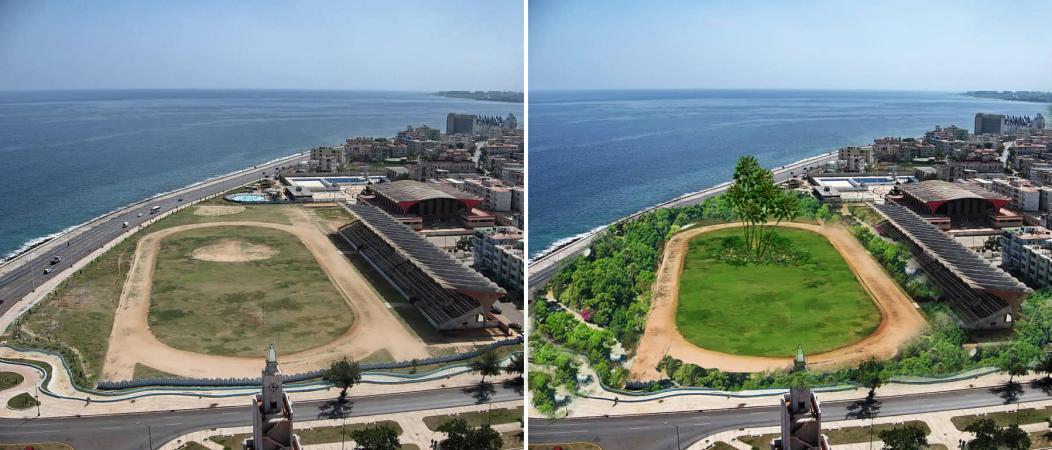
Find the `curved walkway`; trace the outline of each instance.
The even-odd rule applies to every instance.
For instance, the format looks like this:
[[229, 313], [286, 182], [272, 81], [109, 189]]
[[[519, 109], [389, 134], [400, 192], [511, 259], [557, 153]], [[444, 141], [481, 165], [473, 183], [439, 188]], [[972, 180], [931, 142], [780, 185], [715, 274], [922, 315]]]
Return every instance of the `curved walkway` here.
[[[764, 357], [737, 355], [704, 349], [686, 340], [676, 329], [675, 318], [679, 293], [678, 285], [689, 240], [698, 235], [715, 230], [741, 226], [740, 222], [688, 229], [675, 235], [666, 243], [663, 258], [654, 284], [650, 311], [644, 333], [632, 364], [631, 378], [642, 380], [652, 380], [662, 378], [655, 367], [665, 354], [702, 367], [734, 372], [756, 372], [786, 368], [792, 365], [792, 358]], [[857, 362], [871, 357], [886, 358], [894, 356], [899, 348], [927, 328], [926, 321], [910, 298], [844, 227], [836, 225], [819, 225], [791, 222], [778, 225], [812, 231], [824, 235], [846, 261], [857, 278], [875, 302], [882, 315], [881, 325], [871, 335], [853, 344], [821, 354], [808, 356], [809, 366], [831, 366]]]
[[401, 323], [364, 277], [332, 243], [326, 235], [304, 216], [293, 215], [293, 225], [243, 221], [213, 222], [178, 226], [157, 231], [144, 236], [138, 243], [115, 316], [102, 376], [110, 380], [126, 380], [132, 378], [136, 362], [172, 374], [191, 377], [245, 377], [258, 376], [266, 342], [261, 342], [260, 358], [211, 355], [175, 349], [159, 341], [150, 330], [148, 320], [152, 280], [157, 254], [164, 238], [182, 231], [210, 227], [233, 226], [261, 227], [284, 231], [296, 236], [309, 250], [354, 312], [356, 321], [345, 333], [329, 343], [296, 353], [279, 355], [283, 370], [288, 373], [297, 373], [326, 367], [332, 360], [344, 357], [360, 359], [379, 350], [387, 350], [397, 361], [430, 356], [424, 343]]

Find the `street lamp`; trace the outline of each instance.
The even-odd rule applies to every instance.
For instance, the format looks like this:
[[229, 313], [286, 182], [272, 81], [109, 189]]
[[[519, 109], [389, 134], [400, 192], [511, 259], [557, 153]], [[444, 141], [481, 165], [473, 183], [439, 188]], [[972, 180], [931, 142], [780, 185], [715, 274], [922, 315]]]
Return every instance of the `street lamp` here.
[[668, 422], [664, 422], [665, 425], [670, 425], [674, 427], [676, 431], [676, 449], [678, 450], [682, 449], [680, 441], [680, 433], [679, 426], [676, 424]]

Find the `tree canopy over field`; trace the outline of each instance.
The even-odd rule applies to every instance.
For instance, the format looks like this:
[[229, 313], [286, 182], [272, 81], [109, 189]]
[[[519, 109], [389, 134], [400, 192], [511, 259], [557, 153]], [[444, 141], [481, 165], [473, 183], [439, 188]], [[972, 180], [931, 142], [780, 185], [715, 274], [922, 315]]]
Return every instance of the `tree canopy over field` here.
[[774, 230], [766, 224], [773, 219], [776, 224], [786, 220], [791, 220], [799, 213], [798, 196], [794, 192], [784, 190], [775, 183], [772, 172], [763, 168], [754, 156], [744, 156], [739, 159], [733, 175], [734, 183], [727, 191], [726, 196], [736, 216], [743, 224], [743, 231], [746, 248], [752, 252], [755, 257], [762, 258], [770, 248]]

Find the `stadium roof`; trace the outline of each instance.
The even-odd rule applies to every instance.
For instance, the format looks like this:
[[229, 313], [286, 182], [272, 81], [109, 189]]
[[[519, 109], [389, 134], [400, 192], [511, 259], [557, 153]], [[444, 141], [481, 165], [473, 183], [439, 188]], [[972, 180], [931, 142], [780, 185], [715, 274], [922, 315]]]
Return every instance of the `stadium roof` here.
[[909, 209], [893, 204], [873, 204], [874, 208], [904, 234], [929, 255], [938, 260], [972, 289], [1013, 294], [1025, 294], [1030, 289], [1013, 277], [984, 259]]
[[410, 180], [401, 180], [387, 183], [374, 184], [370, 187], [379, 194], [399, 203], [407, 202], [413, 203], [431, 199], [440, 199], [469, 200], [479, 201], [479, 198], [454, 188], [435, 183], [427, 183]]
[[366, 204], [347, 205], [351, 212], [361, 220], [363, 224], [390, 245], [401, 255], [426, 273], [444, 288], [462, 292], [479, 293], [490, 295], [503, 295], [507, 292], [495, 283], [455, 259], [425, 238], [380, 209]]
[[[970, 184], [949, 182], [938, 180], [929, 180], [913, 184], [903, 184], [899, 186], [906, 193], [923, 202], [940, 204], [949, 201], [961, 199], [980, 199], [992, 201], [1002, 201], [1006, 203], [1011, 200], [997, 193]], [[998, 207], [1003, 207], [1001, 203]]]

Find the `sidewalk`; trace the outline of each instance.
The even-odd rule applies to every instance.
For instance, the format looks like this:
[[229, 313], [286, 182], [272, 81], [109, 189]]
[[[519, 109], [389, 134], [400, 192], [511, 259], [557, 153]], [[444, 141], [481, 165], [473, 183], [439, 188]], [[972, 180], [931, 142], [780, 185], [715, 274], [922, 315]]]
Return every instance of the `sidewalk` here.
[[[996, 406], [900, 416], [879, 417], [874, 419], [860, 419], [823, 422], [823, 429], [826, 434], [831, 430], [852, 427], [867, 427], [873, 425], [902, 423], [915, 420], [925, 422], [931, 431], [927, 438], [929, 445], [940, 444], [951, 450], [957, 449], [961, 440], [971, 440], [974, 436], [970, 433], [959, 430], [951, 423], [951, 418], [959, 416], [978, 415], [1004, 411], [1014, 411], [1018, 405], [1010, 404]], [[780, 432], [780, 427], [776, 426], [729, 430], [711, 435], [696, 442], [689, 446], [688, 450], [702, 450], [708, 448], [717, 442], [723, 442], [742, 450], [750, 450], [750, 446], [736, 439], [745, 436], [756, 436]], [[832, 445], [835, 449], [848, 450], [868, 450], [881, 448], [884, 444], [876, 438], [872, 444], [868, 442], [836, 445]], [[1021, 425], [1024, 431], [1030, 433], [1050, 430], [1047, 422]], [[1052, 406], [1052, 400], [1025, 403], [1022, 408], [1040, 408]]]
[[[492, 409], [522, 407], [522, 401], [512, 401], [483, 405], [477, 405], [393, 414], [386, 414], [348, 418], [344, 421], [333, 419], [300, 421], [295, 424], [295, 429], [299, 430], [355, 424], [361, 424], [382, 421], [395, 421], [402, 429], [402, 433], [399, 437], [400, 443], [417, 445], [422, 450], [429, 449], [432, 440], [440, 440], [444, 438], [444, 433], [432, 431], [424, 424], [423, 419], [429, 416], [447, 415]], [[187, 442], [193, 441], [215, 450], [222, 450], [221, 446], [208, 439], [212, 436], [219, 436], [252, 433], [251, 425], [242, 427], [222, 428], [211, 430], [204, 430], [184, 435], [159, 447], [160, 450], [175, 450]], [[306, 450], [344, 450], [354, 448], [353, 441], [348, 439], [345, 443], [338, 442], [321, 444], [303, 445]], [[494, 425], [495, 430], [502, 433], [521, 431], [518, 422]], [[247, 422], [252, 418], [245, 418]]]

